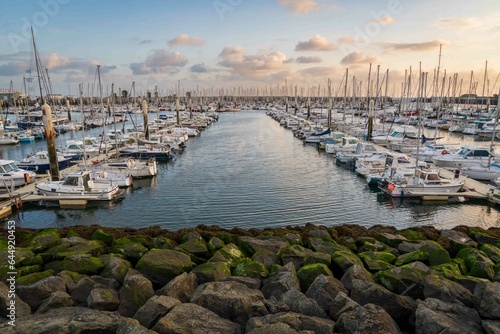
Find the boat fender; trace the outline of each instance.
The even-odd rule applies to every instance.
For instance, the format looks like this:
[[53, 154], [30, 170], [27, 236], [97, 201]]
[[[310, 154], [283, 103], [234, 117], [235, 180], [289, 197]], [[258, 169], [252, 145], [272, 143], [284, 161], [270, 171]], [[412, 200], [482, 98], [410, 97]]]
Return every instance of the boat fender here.
[[444, 150], [440, 153], [443, 155], [449, 154], [450, 153], [446, 150]]
[[29, 183], [30, 181], [30, 175], [27, 173], [24, 174], [24, 179], [26, 183]]
[[392, 191], [396, 188], [395, 187], [392, 183], [388, 185], [388, 190]]

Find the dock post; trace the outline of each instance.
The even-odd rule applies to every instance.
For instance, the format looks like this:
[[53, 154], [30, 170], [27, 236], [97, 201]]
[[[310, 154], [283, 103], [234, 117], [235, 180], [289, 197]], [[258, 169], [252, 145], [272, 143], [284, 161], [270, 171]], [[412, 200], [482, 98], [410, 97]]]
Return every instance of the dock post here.
[[70, 105], [69, 98], [66, 98], [66, 104], [68, 119], [69, 122], [71, 122], [71, 114]]
[[145, 140], [149, 140], [149, 135], [148, 116], [148, 105], [146, 100], [143, 100], [142, 103], [142, 107], [144, 123], [144, 128]]
[[55, 137], [53, 128], [51, 107], [46, 103], [42, 107], [42, 115], [45, 132], [45, 135], [47, 143], [47, 147], [49, 159], [51, 179], [53, 181], [59, 181], [60, 179], [57, 154], [55, 143]]

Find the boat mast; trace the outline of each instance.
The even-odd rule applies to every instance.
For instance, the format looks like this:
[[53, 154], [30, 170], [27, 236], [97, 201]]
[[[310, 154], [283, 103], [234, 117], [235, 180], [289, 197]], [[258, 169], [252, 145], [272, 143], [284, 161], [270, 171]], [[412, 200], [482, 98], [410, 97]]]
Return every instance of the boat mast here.
[[82, 111], [82, 129], [83, 149], [83, 156], [84, 168], [85, 170], [87, 166], [86, 161], [86, 154], [85, 135], [85, 115], [83, 111], [83, 84], [79, 84], [79, 85], [80, 107]]

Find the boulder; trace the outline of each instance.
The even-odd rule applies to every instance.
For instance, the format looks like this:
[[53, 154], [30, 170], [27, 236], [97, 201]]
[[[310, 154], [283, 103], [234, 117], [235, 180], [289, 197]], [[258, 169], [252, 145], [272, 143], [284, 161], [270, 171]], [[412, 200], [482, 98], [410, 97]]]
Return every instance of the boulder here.
[[302, 292], [295, 290], [291, 290], [286, 292], [280, 297], [279, 302], [287, 305], [290, 311], [306, 315], [323, 318], [328, 318], [327, 314], [318, 304], [315, 300], [306, 296]]
[[346, 312], [350, 312], [356, 310], [360, 305], [351, 299], [347, 294], [343, 292], [339, 292], [332, 301], [332, 303], [329, 312], [330, 317], [334, 320], [337, 321], [342, 314]]
[[211, 311], [199, 305], [191, 303], [185, 303], [176, 306], [156, 323], [152, 330], [159, 333], [180, 333], [203, 334], [240, 334], [242, 333], [240, 325], [229, 320], [223, 318]]
[[408, 319], [412, 318], [416, 309], [417, 304], [412, 298], [398, 295], [375, 283], [354, 279], [352, 283], [351, 293], [350, 295], [351, 299], [363, 306], [370, 303], [375, 304], [381, 307], [399, 324], [403, 324], [407, 323]]
[[380, 233], [374, 237], [381, 242], [389, 246], [390, 247], [395, 247], [397, 248], [402, 242], [407, 241], [407, 240], [408, 239], [403, 236], [398, 234], [386, 233]]
[[109, 278], [113, 278], [121, 284], [123, 284], [123, 281], [128, 271], [132, 266], [130, 262], [126, 260], [116, 256], [108, 255], [103, 256], [99, 257], [104, 264], [105, 265], [100, 274], [100, 276]]
[[259, 249], [265, 249], [275, 254], [278, 254], [279, 250], [287, 246], [288, 242], [280, 237], [272, 236], [262, 236], [254, 237], [246, 236], [242, 236], [238, 238], [238, 243], [241, 248], [244, 252], [250, 256], [254, 255]]
[[413, 262], [411, 264], [378, 272], [377, 278], [382, 285], [389, 290], [397, 294], [406, 295], [414, 299], [423, 299], [424, 295], [423, 296], [424, 277], [431, 271], [426, 265], [421, 262]]
[[147, 253], [137, 262], [136, 269], [149, 279], [156, 285], [163, 286], [170, 281], [170, 280], [184, 272], [191, 270], [195, 264], [193, 263], [188, 255], [174, 250], [162, 249], [152, 249]]
[[9, 287], [2, 282], [0, 282], [0, 317], [7, 317], [10, 313], [9, 307], [11, 307], [11, 301], [15, 301], [15, 312], [16, 318], [23, 318], [31, 314], [31, 309], [29, 305], [25, 302], [24, 302], [16, 293], [13, 300], [9, 295], [10, 285]]
[[494, 263], [488, 257], [485, 253], [475, 248], [466, 247], [462, 249], [458, 252], [457, 257], [463, 259], [469, 271], [469, 275], [472, 276], [492, 280], [494, 276]]
[[148, 299], [154, 295], [154, 291], [152, 283], [147, 278], [140, 274], [129, 271], [129, 273], [125, 278], [123, 285], [119, 292], [120, 303], [117, 309], [120, 315], [128, 317], [133, 317], [137, 310], [146, 303]]
[[416, 251], [420, 249], [421, 245], [422, 244], [418, 241], [404, 241], [396, 247], [401, 254], [404, 254]]
[[427, 261], [428, 259], [428, 255], [427, 253], [420, 250], [416, 250], [411, 252], [405, 253], [397, 257], [395, 263], [396, 266], [401, 266], [412, 262], [421, 261]]
[[293, 233], [287, 233], [284, 237], [285, 240], [289, 242], [288, 243], [292, 245], [294, 244], [298, 245], [302, 245], [302, 238], [299, 234]]
[[301, 291], [300, 284], [293, 263], [288, 263], [276, 272], [270, 275], [267, 279], [263, 280], [262, 288], [262, 292], [268, 300], [272, 295], [278, 300], [282, 294], [290, 290], [294, 290]]
[[366, 251], [357, 255], [363, 262], [370, 271], [377, 271], [389, 269], [394, 267], [393, 263], [394, 263], [397, 257], [393, 254], [388, 252], [384, 252]]
[[[126, 333], [145, 334], [149, 331], [140, 325], [136, 320], [124, 318], [113, 312], [100, 311], [88, 308], [80, 307], [64, 307], [50, 310], [43, 314], [38, 314], [23, 318], [23, 321], [16, 322], [16, 328], [15, 332], [20, 333], [115, 333]], [[0, 324], [0, 330], [12, 330], [12, 327], [6, 323]]]
[[16, 284], [19, 286], [32, 284], [36, 282], [52, 276], [54, 275], [54, 271], [50, 269], [40, 272], [38, 272], [19, 277], [16, 280]]
[[229, 276], [224, 280], [229, 281], [233, 281], [238, 282], [247, 286], [248, 288], [253, 289], [259, 290], [261, 286], [261, 280], [257, 278], [246, 277], [242, 276]]
[[449, 240], [454, 251], [456, 252], [460, 251], [460, 249], [467, 247], [477, 247], [477, 242], [476, 242], [470, 238], [467, 234], [459, 231], [451, 230], [442, 230], [440, 234], [442, 238], [443, 237]]
[[139, 240], [135, 241], [128, 238], [123, 238], [114, 240], [111, 248], [110, 253], [120, 254], [126, 257], [126, 259], [134, 263], [135, 263], [145, 255], [148, 251], [148, 249], [144, 243]]
[[354, 265], [349, 268], [341, 278], [341, 282], [347, 290], [351, 290], [352, 286], [353, 279], [357, 279], [368, 282], [375, 283], [375, 279], [374, 276], [361, 265]]
[[217, 251], [215, 253], [207, 262], [227, 262], [230, 267], [234, 267], [237, 262], [241, 259], [245, 257], [242, 251], [234, 244], [230, 243], [223, 247]]
[[86, 254], [97, 257], [106, 253], [107, 249], [105, 243], [99, 240], [87, 240], [77, 237], [73, 237], [66, 239], [61, 239], [57, 246], [47, 251], [48, 254], [53, 254], [55, 259], [62, 260], [68, 257], [76, 255]]
[[326, 264], [319, 263], [312, 264], [306, 265], [300, 268], [297, 272], [297, 276], [301, 285], [302, 291], [306, 291], [316, 278], [320, 275], [333, 276], [333, 274]]
[[482, 323], [483, 328], [486, 334], [500, 334], [500, 321], [488, 320], [483, 320]]
[[280, 259], [280, 257], [276, 254], [264, 249], [262, 249], [258, 251], [250, 258], [253, 260], [265, 266], [268, 270], [273, 266], [280, 264], [281, 264]]
[[82, 274], [86, 274], [90, 275], [97, 274], [105, 267], [105, 265], [100, 258], [94, 257], [89, 254], [79, 254], [75, 255], [72, 255], [65, 257], [61, 264], [61, 270], [66, 270], [76, 272]]
[[332, 257], [333, 265], [337, 268], [343, 273], [345, 273], [351, 266], [355, 265], [359, 265], [363, 266], [362, 262], [353, 252], [349, 251], [338, 251], [334, 253], [333, 252]]
[[316, 334], [330, 334], [334, 332], [335, 323], [331, 320], [327, 319], [309, 316], [293, 312], [284, 312], [276, 314], [271, 314], [264, 316], [251, 318], [247, 323], [245, 327], [245, 333], [275, 333], [280, 334], [284, 332], [277, 332], [278, 329], [286, 331], [288, 327], [268, 326], [271, 325], [277, 325], [279, 324], [288, 326], [291, 330], [290, 333], [296, 333], [299, 331], [310, 331]]
[[476, 309], [479, 313], [482, 318], [492, 319], [496, 320], [500, 320], [500, 282], [492, 282], [490, 283], [482, 283], [477, 285], [474, 291], [473, 299], [474, 305]]
[[350, 334], [359, 333], [386, 333], [388, 334], [393, 333], [395, 334], [402, 333], [398, 326], [387, 312], [382, 308], [374, 304], [368, 304], [364, 306], [359, 306], [355, 309], [341, 314], [336, 323], [335, 328], [335, 332]]
[[114, 311], [119, 306], [120, 302], [118, 292], [112, 289], [108, 288], [96, 288], [91, 291], [87, 300], [87, 304], [89, 308], [105, 311]]
[[53, 292], [60, 291], [66, 291], [66, 286], [64, 282], [60, 277], [54, 276], [50, 276], [34, 283], [30, 285], [18, 286], [17, 291], [18, 296], [31, 307], [32, 311], [36, 310], [42, 303], [44, 299], [48, 298]]
[[348, 292], [347, 289], [343, 286], [341, 282], [332, 276], [320, 274], [315, 279], [311, 285], [310, 285], [305, 294], [309, 298], [314, 299], [318, 304], [325, 312], [329, 312], [334, 303], [334, 301], [339, 292], [344, 292], [347, 296]]
[[38, 314], [42, 314], [47, 312], [50, 310], [60, 308], [73, 306], [73, 301], [70, 295], [63, 291], [54, 291], [49, 297], [44, 300], [35, 313]]
[[476, 333], [479, 334], [483, 333], [480, 317], [476, 310], [469, 308], [457, 303], [449, 303], [428, 297], [425, 301], [418, 301], [418, 305], [416, 310], [415, 323], [416, 334], [434, 334], [443, 333], [458, 334], [465, 333], [472, 334]]
[[279, 255], [283, 264], [288, 264], [286, 263], [292, 262], [297, 269], [301, 267], [305, 264], [307, 256], [312, 253], [312, 251], [300, 245], [293, 245], [287, 246], [280, 250]]
[[238, 261], [235, 266], [233, 270], [233, 275], [240, 276], [255, 278], [260, 279], [268, 276], [268, 272], [267, 268], [263, 265], [249, 258], [243, 258]]
[[205, 258], [209, 257], [208, 256], [209, 252], [206, 241], [201, 238], [193, 239], [188, 240], [181, 244], [176, 247], [175, 249], [192, 254], [198, 257]]
[[442, 301], [452, 303], [456, 301], [460, 301], [464, 305], [468, 307], [472, 307], [472, 293], [467, 289], [458, 283], [445, 278], [441, 275], [436, 273], [430, 273], [425, 276], [424, 281], [424, 285], [423, 294], [425, 298], [431, 298], [438, 299]]
[[153, 296], [143, 305], [138, 309], [133, 318], [139, 321], [141, 325], [147, 328], [151, 328], [155, 326], [159, 319], [160, 319], [176, 306], [182, 304], [179, 300], [175, 298], [167, 296]]
[[231, 271], [227, 263], [223, 262], [206, 262], [195, 267], [192, 271], [192, 273], [196, 274], [199, 283], [202, 283], [216, 281], [220, 281], [231, 275]]
[[112, 246], [111, 245], [114, 240], [114, 237], [108, 233], [103, 230], [104, 229], [98, 228], [100, 229], [95, 230], [91, 237], [91, 240], [99, 240], [103, 242], [108, 246]]
[[100, 288], [104, 288], [102, 289], [108, 288], [104, 284], [97, 282], [93, 279], [89, 277], [82, 277], [77, 283], [75, 288], [71, 292], [71, 296], [76, 306], [87, 306], [88, 297], [93, 289]]
[[46, 229], [37, 233], [30, 242], [30, 247], [32, 251], [36, 253], [40, 253], [54, 246], [58, 242], [60, 238], [60, 234], [58, 229]]
[[267, 315], [268, 312], [263, 302], [264, 298], [262, 291], [250, 289], [241, 283], [229, 281], [212, 282], [201, 284], [196, 290], [192, 297], [191, 302], [206, 308], [216, 313], [222, 317], [238, 323], [243, 326], [252, 316], [258, 316]]
[[315, 237], [310, 237], [308, 240], [308, 247], [313, 250], [317, 252], [320, 252], [325, 253], [331, 255], [336, 252], [341, 251], [345, 251], [350, 252], [350, 251], [347, 247], [340, 245], [332, 240], [333, 239], [326, 239]]
[[494, 245], [498, 247], [500, 247], [500, 238], [498, 237], [493, 236], [487, 233], [487, 231], [477, 228], [470, 228], [469, 231], [469, 235], [476, 241], [481, 245], [485, 244], [489, 244]]
[[188, 274], [189, 273], [184, 272], [170, 281], [166, 285], [156, 292], [157, 295], [163, 295], [172, 297], [177, 299], [184, 303], [189, 302], [194, 292], [198, 286], [198, 279], [195, 273], [192, 272]]
[[420, 247], [419, 249], [427, 254], [427, 260], [430, 266], [438, 265], [450, 262], [451, 260], [449, 253], [439, 244], [437, 242], [429, 240], [425, 240], [420, 242]]
[[330, 266], [332, 260], [330, 255], [322, 252], [311, 252], [306, 256], [305, 261], [305, 265], [317, 263], [321, 263]]
[[220, 239], [216, 237], [213, 237], [208, 241], [207, 246], [208, 250], [211, 255], [212, 255], [218, 250], [225, 246], [225, 242]]
[[481, 244], [480, 250], [484, 252], [493, 262], [498, 264], [500, 261], [500, 247], [497, 247], [493, 245], [487, 244], [483, 244], [482, 246]]

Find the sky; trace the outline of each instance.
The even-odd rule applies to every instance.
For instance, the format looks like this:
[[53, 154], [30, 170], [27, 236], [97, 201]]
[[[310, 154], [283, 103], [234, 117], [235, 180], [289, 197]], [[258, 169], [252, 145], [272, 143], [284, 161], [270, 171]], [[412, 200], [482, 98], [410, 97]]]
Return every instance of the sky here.
[[379, 72], [380, 88], [386, 81], [385, 73], [389, 70], [387, 84], [389, 95], [400, 95], [406, 71], [417, 83], [419, 69], [427, 73], [429, 88], [437, 73], [448, 82], [448, 91], [457, 73], [455, 91], [465, 93], [473, 89], [481, 96], [483, 87], [487, 95], [498, 94], [500, 63], [500, 11], [497, 0], [248, 0], [152, 0], [146, 1], [116, 0], [1, 0], [0, 8], [0, 88], [9, 89], [11, 81], [14, 89], [23, 91], [23, 78], [36, 73], [30, 27], [34, 30], [35, 40], [43, 67], [48, 71], [53, 93], [78, 96], [78, 85], [82, 84], [84, 94], [90, 95], [97, 86], [97, 64], [105, 92], [127, 90], [132, 93], [132, 82], [138, 96], [156, 88], [161, 95], [174, 94], [180, 85], [182, 94], [188, 91], [202, 93], [224, 88], [234, 91], [260, 88], [258, 93], [282, 91], [291, 96], [296, 85], [300, 93], [312, 95], [319, 88], [324, 93], [330, 79], [333, 95], [341, 94], [345, 75], [348, 69], [348, 83], [366, 91], [369, 76], [373, 86]]

